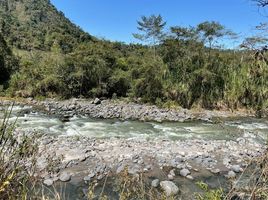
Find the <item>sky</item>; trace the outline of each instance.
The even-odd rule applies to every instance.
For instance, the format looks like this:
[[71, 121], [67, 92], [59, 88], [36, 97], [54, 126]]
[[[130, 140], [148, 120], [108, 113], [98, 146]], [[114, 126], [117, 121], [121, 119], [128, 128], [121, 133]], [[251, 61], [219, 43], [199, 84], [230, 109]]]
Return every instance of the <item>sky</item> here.
[[254, 34], [254, 27], [260, 23], [268, 20], [268, 17], [265, 17], [265, 11], [261, 10], [250, 0], [51, 0], [52, 3], [61, 11], [74, 23], [81, 27], [85, 31], [99, 38], [104, 38], [113, 41], [119, 41], [128, 43], [137, 42], [133, 37], [131, 33], [137, 33], [137, 21], [143, 15], [148, 16], [152, 14], [161, 14], [165, 21], [167, 21], [167, 27], [178, 25], [179, 26], [194, 26], [206, 20], [211, 21], [213, 20], [219, 22], [229, 29], [230, 29], [244, 37]]

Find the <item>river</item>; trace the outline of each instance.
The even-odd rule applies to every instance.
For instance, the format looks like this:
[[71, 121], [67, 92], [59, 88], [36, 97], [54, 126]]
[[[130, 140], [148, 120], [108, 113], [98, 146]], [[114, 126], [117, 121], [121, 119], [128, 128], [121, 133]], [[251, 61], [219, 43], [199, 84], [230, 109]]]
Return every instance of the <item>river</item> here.
[[[57, 116], [50, 116], [40, 112], [31, 110], [32, 108], [28, 106], [15, 106], [12, 111], [10, 121], [17, 121], [16, 125], [18, 130], [34, 131], [44, 133], [55, 135], [64, 135], [68, 136], [79, 135], [86, 136], [92, 138], [109, 138], [113, 137], [120, 138], [138, 138], [149, 139], [153, 138], [177, 140], [192, 139], [234, 140], [240, 137], [251, 138], [261, 142], [265, 141], [268, 134], [268, 121], [265, 119], [252, 118], [248, 117], [242, 118], [230, 118], [223, 121], [219, 119], [216, 123], [211, 123], [199, 121], [193, 121], [181, 123], [179, 122], [165, 122], [161, 123], [151, 122], [126, 121], [101, 119], [94, 119], [82, 116], [75, 116], [71, 118], [66, 122], [62, 122]], [[3, 110], [0, 116], [0, 118], [3, 117]]]
[[[181, 122], [165, 122], [161, 123], [153, 122], [124, 121], [113, 119], [95, 119], [83, 116], [76, 115], [64, 121], [59, 117], [55, 115], [47, 115], [42, 110], [37, 110], [30, 106], [14, 106], [9, 121], [16, 122], [16, 130], [26, 132], [34, 132], [43, 133], [46, 135], [57, 136], [61, 139], [53, 139], [50, 150], [57, 151], [56, 145], [60, 147], [60, 152], [66, 152], [66, 155], [80, 155], [81, 150], [78, 148], [85, 148], [87, 144], [79, 143], [77, 145], [72, 141], [68, 143], [61, 138], [65, 137], [82, 136], [87, 138], [100, 140], [100, 144], [96, 144], [96, 149], [100, 149], [99, 157], [106, 158], [109, 151], [113, 150], [112, 157], [108, 159], [116, 167], [118, 163], [118, 158], [130, 154], [129, 158], [132, 160], [139, 152], [134, 153], [126, 147], [122, 151], [118, 148], [126, 144], [135, 150], [142, 149], [140, 153], [148, 154], [151, 153], [159, 163], [171, 161], [180, 151], [186, 151], [188, 157], [183, 155], [187, 161], [194, 166], [200, 166], [203, 162], [205, 167], [199, 169], [199, 172], [192, 172], [193, 177], [197, 180], [201, 180], [214, 185], [222, 186], [227, 183], [224, 178], [224, 174], [230, 169], [218, 164], [234, 151], [237, 156], [234, 160], [233, 164], [238, 163], [239, 155], [243, 155], [243, 150], [240, 145], [235, 149], [231, 149], [232, 143], [225, 146], [224, 142], [214, 145], [215, 141], [231, 141], [235, 142], [242, 138], [249, 142], [253, 150], [256, 145], [264, 145], [268, 134], [268, 120], [248, 117], [217, 119], [213, 122], [195, 121]], [[64, 186], [69, 191], [67, 195], [77, 198], [77, 194], [81, 195], [82, 191], [88, 187], [80, 179], [74, 177], [71, 182]], [[177, 177], [173, 180], [181, 187], [183, 198], [195, 191], [199, 191], [194, 181]], [[214, 176], [207, 168], [212, 162], [212, 167], [217, 167], [222, 170], [221, 176]], [[138, 141], [142, 140], [153, 141], [161, 141], [156, 145], [148, 143], [130, 142], [124, 141]], [[117, 196], [111, 193], [109, 187], [112, 187], [113, 179], [108, 179], [108, 191], [113, 197]], [[159, 172], [160, 176], [156, 178], [165, 180], [166, 175], [156, 170], [153, 171], [157, 174]], [[0, 119], [3, 118], [6, 107], [0, 107]], [[59, 188], [63, 187], [62, 183], [57, 182], [55, 186]], [[193, 141], [195, 142], [192, 147], [188, 145]], [[212, 150], [208, 151], [207, 149], [215, 149], [215, 156]], [[205, 141], [213, 141], [207, 145]], [[100, 164], [92, 166], [92, 170]], [[75, 172], [77, 167], [70, 169]], [[74, 160], [79, 160], [79, 157], [75, 157]], [[199, 157], [194, 154], [200, 153]], [[159, 150], [155, 153], [156, 147]], [[200, 148], [195, 146], [200, 144]], [[211, 163], [208, 159], [213, 159]], [[102, 190], [101, 184], [99, 190]], [[174, 145], [175, 149], [170, 145]], [[165, 156], [170, 155], [170, 158]], [[197, 160], [199, 164], [196, 164]]]

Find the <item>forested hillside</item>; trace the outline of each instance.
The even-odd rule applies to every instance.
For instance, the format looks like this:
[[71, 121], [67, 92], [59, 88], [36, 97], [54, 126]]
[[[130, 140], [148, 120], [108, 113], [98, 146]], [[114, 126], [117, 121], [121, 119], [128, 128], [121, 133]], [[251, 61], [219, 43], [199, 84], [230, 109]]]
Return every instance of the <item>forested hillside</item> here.
[[79, 43], [90, 40], [91, 36], [83, 31], [78, 27], [70, 22], [67, 18], [65, 18], [63, 13], [57, 11], [55, 7], [51, 4], [49, 0], [0, 0], [0, 29], [8, 44], [19, 49], [28, 50], [34, 50], [32, 49], [50, 51], [53, 45], [59, 45], [64, 52], [70, 52]]
[[[137, 25], [139, 33], [133, 35], [137, 38], [142, 40], [144, 45], [125, 44], [118, 42], [111, 42], [94, 38], [73, 24], [47, 0], [0, 0], [0, 18], [1, 32], [4, 38], [17, 57], [19, 66], [10, 63], [1, 65], [1, 70], [8, 70], [4, 73], [12, 74], [10, 80], [8, 75], [1, 75], [0, 85], [9, 78], [6, 95], [28, 97], [57, 97], [61, 98], [80, 97], [99, 97], [114, 98], [125, 97], [166, 107], [179, 106], [186, 108], [200, 107], [212, 109], [217, 108], [230, 108], [235, 109], [243, 107], [261, 110], [266, 109], [268, 105], [268, 79], [267, 54], [261, 47], [267, 39], [247, 38], [239, 50], [229, 50], [218, 46], [221, 39], [229, 40], [234, 34], [218, 22], [204, 22], [194, 27], [169, 27], [169, 32], [162, 32], [166, 24], [161, 16], [142, 17]], [[3, 39], [3, 56], [12, 54]], [[252, 46], [259, 47], [253, 50]]]

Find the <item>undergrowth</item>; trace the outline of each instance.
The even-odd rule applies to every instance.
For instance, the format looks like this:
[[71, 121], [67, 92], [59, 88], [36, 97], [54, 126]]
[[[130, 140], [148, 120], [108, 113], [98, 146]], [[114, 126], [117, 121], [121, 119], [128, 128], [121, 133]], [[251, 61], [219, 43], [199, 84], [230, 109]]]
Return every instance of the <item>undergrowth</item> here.
[[30, 137], [24, 134], [19, 136], [15, 133], [15, 127], [16, 121], [10, 121], [13, 105], [4, 112], [4, 116], [2, 122], [0, 126], [0, 197], [3, 199], [28, 199], [28, 196], [30, 188], [28, 187], [29, 183], [34, 183], [36, 180], [35, 176], [37, 156], [38, 150], [38, 145], [35, 141], [35, 137], [32, 136]]

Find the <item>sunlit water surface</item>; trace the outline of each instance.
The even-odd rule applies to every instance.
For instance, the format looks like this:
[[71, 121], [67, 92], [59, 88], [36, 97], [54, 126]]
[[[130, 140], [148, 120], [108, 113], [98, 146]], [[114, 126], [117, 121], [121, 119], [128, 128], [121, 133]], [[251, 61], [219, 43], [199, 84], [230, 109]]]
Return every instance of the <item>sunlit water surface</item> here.
[[[17, 130], [33, 131], [56, 135], [66, 135], [70, 136], [75, 135], [79, 135], [97, 138], [108, 138], [112, 137], [125, 138], [141, 138], [149, 139], [153, 138], [178, 140], [176, 139], [215, 139], [236, 140], [239, 136], [261, 141], [265, 141], [268, 134], [268, 123], [267, 119], [248, 118], [230, 119], [225, 120], [218, 123], [210, 123], [199, 121], [186, 122], [182, 123], [178, 122], [163, 122], [165, 123], [148, 122], [128, 121], [112, 120], [94, 119], [82, 116], [74, 116], [67, 122], [62, 122], [60, 118], [35, 111], [27, 106], [15, 106], [12, 111], [9, 121], [16, 122]], [[4, 112], [4, 108], [0, 106], [0, 118], [3, 118]]]

